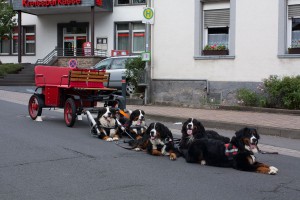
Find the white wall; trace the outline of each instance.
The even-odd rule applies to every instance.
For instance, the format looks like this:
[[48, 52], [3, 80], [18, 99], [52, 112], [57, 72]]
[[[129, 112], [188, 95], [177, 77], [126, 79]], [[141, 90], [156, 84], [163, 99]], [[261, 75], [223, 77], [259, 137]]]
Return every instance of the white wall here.
[[153, 27], [154, 36], [153, 47], [152, 78], [157, 79], [207, 79], [211, 81], [259, 81], [274, 74], [279, 75], [295, 75], [300, 74], [300, 58], [296, 59], [279, 59], [277, 56], [278, 42], [278, 0], [236, 0], [236, 20], [235, 59], [203, 60], [196, 60], [193, 58], [194, 54], [194, 30], [195, 32], [194, 19], [195, 14], [194, 10], [195, 0], [184, 1], [178, 0], [165, 0], [163, 1], [155, 1], [155, 24]]

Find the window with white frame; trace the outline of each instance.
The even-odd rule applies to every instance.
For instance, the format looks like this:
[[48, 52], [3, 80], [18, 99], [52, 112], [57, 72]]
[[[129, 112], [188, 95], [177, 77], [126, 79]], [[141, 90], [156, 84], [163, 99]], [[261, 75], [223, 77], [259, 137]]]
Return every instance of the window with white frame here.
[[[21, 39], [22, 43], [22, 54], [25, 55], [34, 55], [36, 52], [36, 41], [35, 26], [22, 26], [21, 28], [23, 35]], [[0, 55], [17, 55], [18, 53], [18, 46], [19, 38], [18, 31], [18, 27], [14, 27], [10, 36], [12, 37], [5, 36], [1, 38], [0, 39]]]
[[[290, 48], [300, 48], [300, 4], [290, 4], [292, 5], [288, 5], [288, 19], [287, 28], [288, 26], [287, 35], [287, 47]], [[289, 3], [292, 2], [296, 2], [294, 1], [289, 1]], [[298, 3], [300, 3], [299, 1]]]
[[139, 53], [145, 50], [145, 25], [140, 23], [135, 23], [137, 24], [133, 24], [132, 44], [133, 49], [132, 50], [133, 53]]
[[116, 5], [130, 5], [141, 4], [145, 4], [146, 2], [146, 0], [116, 0]]
[[35, 27], [33, 26], [27, 26], [25, 27], [24, 28], [24, 53], [27, 54], [35, 54]]
[[128, 23], [117, 23], [116, 26], [116, 50], [128, 50], [129, 53], [140, 53], [144, 51], [145, 49], [145, 24], [141, 23], [137, 23], [130, 22]]
[[9, 54], [10, 52], [10, 38], [9, 40], [8, 36], [3, 36], [0, 40], [0, 54]]
[[12, 39], [12, 52], [13, 54], [17, 54], [18, 52], [18, 27], [14, 27], [16, 28], [13, 28]]
[[129, 50], [129, 24], [117, 24], [116, 27], [116, 49], [119, 50]]
[[214, 49], [217, 47], [222, 47], [222, 49], [228, 49], [229, 37], [230, 14], [230, 9], [228, 8], [223, 8], [219, 9], [215, 7], [209, 5], [205, 7], [205, 3], [204, 5], [203, 18], [203, 33], [204, 37], [203, 38], [203, 48], [206, 49]]

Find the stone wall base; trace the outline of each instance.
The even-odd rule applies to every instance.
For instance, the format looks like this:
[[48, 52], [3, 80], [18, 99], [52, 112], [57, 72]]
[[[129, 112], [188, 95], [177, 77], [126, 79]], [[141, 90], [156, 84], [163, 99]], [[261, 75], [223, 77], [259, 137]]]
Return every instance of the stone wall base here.
[[78, 68], [88, 68], [95, 65], [95, 64], [104, 59], [104, 57], [98, 57], [94, 56], [88, 57], [84, 56], [86, 57], [58, 57], [57, 62], [53, 64], [56, 66], [63, 66], [67, 67], [68, 65], [69, 60], [73, 59], [77, 60], [78, 66]]
[[151, 103], [159, 105], [179, 106], [184, 107], [201, 108], [214, 106], [218, 105], [229, 106], [233, 106], [237, 105], [236, 95], [236, 91], [241, 88], [247, 88], [255, 91], [260, 82], [227, 82], [219, 81], [197, 80], [163, 80], [153, 79], [151, 86]]

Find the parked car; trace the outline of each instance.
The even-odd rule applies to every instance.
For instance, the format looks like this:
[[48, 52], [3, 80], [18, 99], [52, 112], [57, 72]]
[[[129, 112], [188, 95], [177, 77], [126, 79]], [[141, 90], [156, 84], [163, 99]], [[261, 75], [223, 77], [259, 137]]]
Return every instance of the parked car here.
[[[122, 88], [122, 84], [121, 79], [122, 81], [122, 76], [125, 76], [125, 64], [128, 59], [132, 59], [140, 57], [138, 56], [121, 56], [117, 57], [110, 57], [100, 61], [95, 66], [91, 67], [95, 69], [102, 70], [104, 69], [111, 74], [110, 75], [109, 87], [116, 88], [119, 90], [123, 89]], [[136, 88], [135, 89], [135, 85], [127, 81], [126, 92], [129, 95], [134, 93]]]

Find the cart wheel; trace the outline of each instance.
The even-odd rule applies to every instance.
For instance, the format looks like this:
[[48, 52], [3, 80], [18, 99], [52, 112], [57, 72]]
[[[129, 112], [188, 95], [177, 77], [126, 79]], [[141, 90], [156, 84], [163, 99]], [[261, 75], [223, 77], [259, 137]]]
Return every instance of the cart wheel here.
[[42, 97], [39, 95], [35, 94], [31, 96], [29, 100], [28, 106], [28, 110], [30, 117], [34, 120], [38, 117], [36, 116], [41, 116], [42, 112], [42, 109], [44, 105], [44, 101]]
[[65, 103], [64, 110], [64, 118], [65, 122], [68, 127], [72, 127], [74, 124], [76, 120], [76, 107], [75, 102], [72, 98], [68, 98]]

